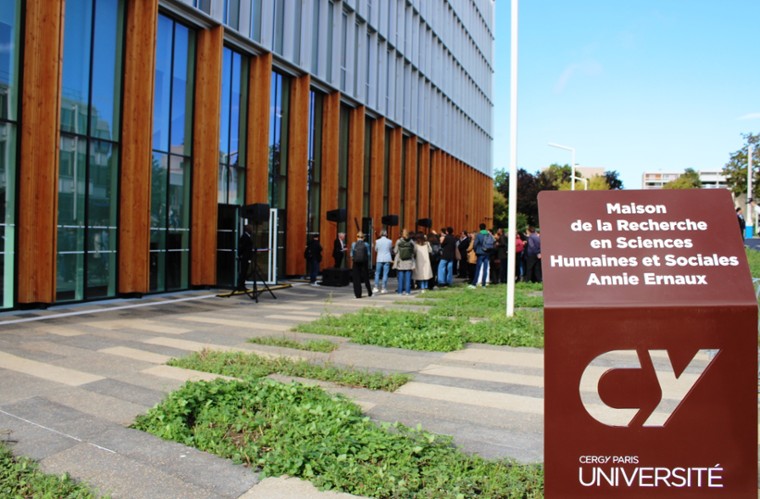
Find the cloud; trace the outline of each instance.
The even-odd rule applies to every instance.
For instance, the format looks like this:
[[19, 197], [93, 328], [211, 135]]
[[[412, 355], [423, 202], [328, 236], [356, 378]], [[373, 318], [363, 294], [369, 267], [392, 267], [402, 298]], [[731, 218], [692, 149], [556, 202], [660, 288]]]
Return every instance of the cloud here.
[[748, 113], [738, 117], [737, 120], [745, 121], [748, 120], [755, 120], [760, 119], [760, 112], [754, 112], [752, 113]]
[[597, 60], [589, 59], [584, 61], [568, 65], [561, 74], [554, 87], [555, 94], [563, 93], [569, 82], [577, 76], [597, 76], [603, 73], [603, 66]]

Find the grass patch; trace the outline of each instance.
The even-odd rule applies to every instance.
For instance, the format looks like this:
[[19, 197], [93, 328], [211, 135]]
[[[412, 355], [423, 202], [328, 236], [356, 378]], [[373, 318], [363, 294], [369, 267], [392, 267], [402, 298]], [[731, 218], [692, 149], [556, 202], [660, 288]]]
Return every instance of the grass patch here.
[[307, 479], [323, 490], [334, 490], [378, 498], [418, 497], [448, 499], [471, 497], [506, 498], [534, 498], [543, 496], [543, 468], [539, 465], [522, 465], [510, 460], [495, 461], [464, 454], [453, 446], [450, 438], [396, 424], [377, 425], [364, 416], [358, 406], [341, 396], [331, 395], [316, 387], [278, 383], [271, 380], [217, 381], [188, 383], [136, 421], [135, 428], [261, 469], [265, 476], [289, 475]]
[[760, 278], [760, 251], [752, 250], [754, 249], [745, 248], [745, 252], [747, 257], [751, 275], [754, 278]]
[[56, 475], [46, 474], [40, 471], [36, 462], [24, 457], [14, 457], [9, 448], [0, 441], [0, 497], [15, 498], [54, 498], [87, 499], [99, 497], [87, 486], [72, 479], [68, 474]]
[[309, 351], [328, 353], [333, 351], [338, 348], [337, 344], [328, 340], [317, 340], [299, 341], [282, 337], [267, 336], [269, 337], [257, 337], [249, 339], [248, 342], [262, 345], [280, 347]]
[[296, 326], [295, 330], [300, 332], [347, 337], [356, 343], [423, 351], [435, 351], [448, 352], [462, 349], [468, 343], [472, 342], [519, 347], [543, 347], [543, 311], [525, 310], [518, 310], [514, 317], [509, 318], [490, 309], [486, 318], [474, 323], [462, 316], [448, 317], [436, 317], [424, 313], [405, 311], [391, 311], [380, 309], [368, 308], [355, 313], [338, 316], [326, 315], [313, 322]]
[[[506, 308], [506, 288], [503, 284], [496, 286], [492, 285], [485, 288], [471, 289], [465, 286], [459, 286], [425, 294], [416, 299], [422, 304], [431, 306], [430, 313], [436, 315], [462, 317], [489, 317], [496, 311], [504, 312]], [[541, 283], [516, 283], [514, 304], [515, 308], [543, 308], [543, 296], [539, 293], [544, 289]]]
[[285, 358], [267, 358], [252, 353], [203, 350], [184, 358], [169, 360], [169, 365], [244, 379], [265, 377], [271, 374], [279, 374], [332, 382], [342, 386], [366, 388], [373, 390], [393, 391], [408, 382], [412, 378], [406, 374], [389, 374], [339, 367], [329, 363], [315, 364], [304, 360], [298, 361]]

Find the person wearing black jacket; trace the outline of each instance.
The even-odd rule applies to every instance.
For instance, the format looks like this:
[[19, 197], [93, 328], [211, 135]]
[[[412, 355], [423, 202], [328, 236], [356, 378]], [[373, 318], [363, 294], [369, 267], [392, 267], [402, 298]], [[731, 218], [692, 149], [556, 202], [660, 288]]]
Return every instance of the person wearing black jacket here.
[[323, 249], [320, 243], [320, 237], [319, 233], [314, 233], [311, 238], [307, 243], [305, 254], [310, 277], [310, 284], [313, 286], [318, 286], [317, 279], [320, 269], [320, 264], [322, 260], [322, 255]]
[[460, 260], [459, 277], [467, 279], [470, 277], [468, 270], [469, 267], [468, 262], [468, 248], [470, 244], [471, 239], [467, 231], [462, 231], [458, 244], [458, 250], [460, 254]]
[[497, 256], [499, 260], [499, 283], [507, 283], [508, 255], [508, 239], [502, 228], [497, 231]]
[[453, 228], [448, 227], [441, 229], [441, 259], [438, 266], [438, 282], [439, 286], [450, 286], [453, 282], [453, 265], [456, 257], [455, 252], [457, 248], [457, 241], [453, 234]]
[[345, 240], [345, 233], [340, 232], [334, 242], [332, 254], [335, 262], [334, 267], [337, 268], [342, 268], [345, 254], [347, 250], [347, 246]]

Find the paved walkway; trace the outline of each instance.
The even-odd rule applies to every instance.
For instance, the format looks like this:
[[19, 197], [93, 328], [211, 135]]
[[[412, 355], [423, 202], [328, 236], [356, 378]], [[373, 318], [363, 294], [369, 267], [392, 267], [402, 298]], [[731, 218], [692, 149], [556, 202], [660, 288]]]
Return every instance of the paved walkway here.
[[116, 498], [337, 498], [351, 495], [317, 492], [308, 482], [282, 478], [261, 480], [249, 468], [127, 428], [133, 420], [187, 380], [208, 379], [213, 375], [166, 366], [166, 360], [206, 348], [233, 349], [326, 359], [339, 364], [413, 374], [414, 380], [393, 393], [341, 388], [319, 383], [358, 402], [372, 419], [420, 425], [430, 431], [451, 435], [459, 448], [490, 458], [511, 457], [527, 463], [543, 461], [543, 351], [479, 345], [446, 354], [356, 345], [338, 337], [341, 347], [330, 354], [303, 352], [246, 343], [249, 337], [279, 335], [303, 338], [313, 336], [288, 331], [293, 325], [315, 319], [324, 313], [339, 314], [369, 306], [409, 308], [416, 298], [391, 294], [355, 299], [350, 288], [311, 287], [299, 283], [290, 288], [275, 291], [277, 300], [264, 292], [256, 304], [245, 295], [221, 298], [209, 291], [197, 291], [132, 300], [117, 300], [65, 307], [0, 314], [0, 439], [11, 440], [15, 452], [39, 460], [44, 470], [55, 473], [68, 472]]

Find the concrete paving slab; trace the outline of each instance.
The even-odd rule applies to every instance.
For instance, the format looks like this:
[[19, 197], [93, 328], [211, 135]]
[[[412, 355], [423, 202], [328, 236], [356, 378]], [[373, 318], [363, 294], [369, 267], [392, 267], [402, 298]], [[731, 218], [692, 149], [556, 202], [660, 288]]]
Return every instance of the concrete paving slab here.
[[172, 357], [134, 348], [124, 347], [113, 347], [100, 350], [98, 352], [141, 361], [153, 364], [163, 364], [169, 361]]
[[61, 435], [80, 442], [97, 444], [98, 437], [115, 423], [98, 418], [73, 408], [41, 397], [35, 397], [2, 407], [4, 414], [57, 435]]
[[49, 395], [47, 399], [100, 419], [121, 425], [129, 425], [138, 416], [150, 407], [141, 404], [137, 404], [109, 395], [99, 393], [86, 389], [87, 385], [83, 387], [75, 388], [63, 388]]
[[309, 482], [292, 477], [283, 476], [279, 477], [266, 478], [238, 499], [353, 499], [362, 497], [344, 493], [329, 491], [320, 491]]
[[207, 373], [193, 370], [170, 366], [156, 366], [143, 370], [142, 373], [149, 374], [155, 376], [167, 378], [174, 380], [183, 382], [194, 381], [211, 381], [218, 378], [227, 379], [233, 379], [229, 377], [211, 373]]
[[489, 407], [498, 409], [509, 410], [534, 414], [543, 414], [543, 399], [539, 398], [519, 396], [506, 393], [497, 393], [454, 387], [444, 387], [434, 384], [414, 382], [410, 382], [398, 389], [396, 393], [427, 399], [439, 400], [459, 404], [465, 404], [478, 407]]
[[455, 367], [432, 364], [421, 370], [420, 373], [424, 374], [454, 378], [475, 380], [509, 384], [514, 385], [522, 385], [543, 388], [543, 376], [528, 375], [481, 369]]
[[259, 320], [252, 321], [228, 319], [216, 317], [196, 316], [184, 316], [179, 318], [181, 321], [189, 321], [217, 326], [223, 326], [244, 329], [279, 331], [286, 331], [290, 329], [290, 326], [277, 323], [266, 323]]
[[86, 333], [79, 328], [75, 327], [69, 327], [59, 326], [52, 324], [43, 324], [33, 328], [38, 332], [60, 336], [68, 337], [73, 336], [78, 336]]
[[161, 324], [155, 321], [140, 319], [130, 319], [126, 318], [117, 320], [107, 320], [88, 322], [85, 324], [90, 327], [113, 330], [136, 329], [145, 332], [174, 335], [180, 335], [191, 331], [191, 329]]
[[143, 407], [151, 407], [165, 398], [165, 391], [151, 389], [130, 383], [120, 381], [116, 379], [110, 378], [81, 386], [81, 389], [108, 396], [123, 401], [127, 401]]
[[9, 432], [0, 440], [10, 447], [15, 454], [25, 456], [38, 461], [72, 447], [81, 444], [81, 441], [66, 435], [53, 432], [46, 428], [33, 424], [25, 419], [14, 415], [0, 407], [0, 430]]
[[447, 360], [458, 360], [471, 362], [477, 364], [490, 364], [514, 366], [530, 367], [543, 369], [544, 361], [543, 352], [535, 349], [525, 349], [521, 350], [513, 349], [506, 349], [498, 350], [475, 347], [448, 353], [443, 358]]
[[76, 370], [59, 367], [45, 363], [31, 360], [4, 352], [0, 352], [0, 368], [9, 370], [72, 386], [77, 386], [99, 380], [104, 378], [99, 376]]
[[248, 467], [233, 464], [229, 460], [174, 442], [163, 440], [158, 437], [134, 429], [117, 427], [107, 430], [101, 437], [100, 442], [106, 447], [112, 449], [118, 454], [143, 465], [159, 468], [167, 474], [204, 489], [212, 490], [225, 497], [237, 497], [258, 482], [258, 474]]
[[217, 493], [191, 484], [164, 472], [158, 468], [137, 463], [118, 454], [108, 452], [86, 445], [78, 445], [42, 460], [40, 464], [41, 469], [48, 473], [59, 474], [67, 472], [73, 477], [86, 482], [97, 489], [102, 494], [108, 494], [114, 499], [126, 498], [131, 499], [174, 499], [180, 497], [190, 499], [209, 499], [221, 497]]

